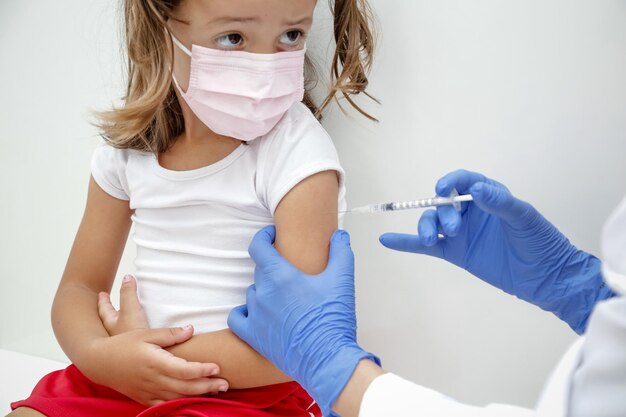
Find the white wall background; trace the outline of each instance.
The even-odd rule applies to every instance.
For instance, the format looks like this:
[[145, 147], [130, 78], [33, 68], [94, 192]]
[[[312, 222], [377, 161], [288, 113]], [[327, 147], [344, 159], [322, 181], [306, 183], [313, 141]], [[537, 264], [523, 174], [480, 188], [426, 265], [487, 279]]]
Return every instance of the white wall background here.
[[[383, 32], [370, 90], [384, 103], [380, 106], [362, 103], [382, 120], [376, 125], [356, 116], [347, 118], [335, 109], [324, 120], [336, 143], [348, 175], [349, 202], [353, 204], [430, 196], [438, 177], [459, 166], [479, 171], [505, 182], [515, 194], [532, 202], [582, 249], [597, 253], [601, 223], [626, 190], [626, 1], [622, 0], [395, 0], [372, 0]], [[108, 0], [55, 2], [32, 0], [25, 2], [0, 2], [0, 144], [0, 220], [0, 347], [63, 360], [49, 324], [49, 309], [84, 207], [91, 152], [98, 139], [87, 119], [91, 110], [105, 108], [122, 94], [117, 12]], [[386, 231], [414, 231], [418, 213], [403, 213], [384, 216], [347, 218], [345, 226], [351, 232], [358, 265], [359, 338], [364, 346], [380, 355], [387, 369], [471, 403], [508, 402], [529, 406], [534, 403], [544, 379], [574, 335], [555, 318], [491, 288], [462, 271], [437, 260], [386, 251], [376, 242], [379, 234]], [[308, 46], [314, 54], [326, 55], [331, 26], [324, 6], [319, 8], [317, 28]], [[119, 273], [132, 271], [133, 247], [128, 247]]]

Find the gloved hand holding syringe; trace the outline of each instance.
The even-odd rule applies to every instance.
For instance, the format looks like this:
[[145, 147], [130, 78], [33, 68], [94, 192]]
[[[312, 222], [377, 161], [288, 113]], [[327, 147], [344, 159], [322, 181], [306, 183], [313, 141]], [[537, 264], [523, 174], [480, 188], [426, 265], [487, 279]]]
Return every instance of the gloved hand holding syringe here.
[[431, 198], [400, 202], [392, 202], [375, 204], [371, 204], [350, 209], [342, 213], [377, 213], [412, 209], [434, 207], [445, 205], [453, 205], [456, 210], [461, 211], [461, 202], [466, 202], [473, 201], [473, 197], [469, 194], [465, 195], [459, 195], [455, 188], [448, 197], [444, 197], [436, 196]]

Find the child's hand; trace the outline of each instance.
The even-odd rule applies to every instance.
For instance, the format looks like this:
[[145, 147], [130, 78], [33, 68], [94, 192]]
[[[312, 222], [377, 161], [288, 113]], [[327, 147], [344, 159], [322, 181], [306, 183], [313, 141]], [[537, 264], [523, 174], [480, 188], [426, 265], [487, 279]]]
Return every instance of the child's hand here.
[[220, 373], [218, 365], [209, 363], [188, 362], [171, 354], [163, 348], [187, 341], [192, 337], [194, 329], [190, 326], [182, 328], [146, 329], [133, 330], [114, 336], [97, 339], [87, 347], [87, 361], [80, 370], [94, 382], [111, 388], [146, 406], [151, 406], [170, 400], [190, 396], [198, 396], [226, 391], [228, 387], [227, 381], [214, 377]]
[[132, 276], [125, 276], [120, 291], [120, 307], [119, 311], [114, 308], [107, 293], [99, 293], [98, 312], [104, 326], [111, 337], [96, 340], [90, 350], [91, 364], [96, 365], [88, 368], [85, 374], [95, 382], [114, 389], [142, 404], [150, 406], [169, 400], [189, 396], [196, 396], [226, 391], [228, 387], [227, 381], [215, 377], [220, 371], [218, 365], [209, 363], [189, 362], [175, 356], [164, 349], [189, 340], [193, 334], [193, 327], [166, 329], [150, 329], [143, 309], [138, 301], [136, 281]]
[[112, 304], [108, 293], [101, 292], [99, 295], [98, 306], [98, 312], [104, 326], [110, 336], [113, 336], [130, 331], [149, 328], [145, 313], [138, 299], [136, 282], [133, 276], [125, 275], [120, 291], [120, 309], [118, 312]]

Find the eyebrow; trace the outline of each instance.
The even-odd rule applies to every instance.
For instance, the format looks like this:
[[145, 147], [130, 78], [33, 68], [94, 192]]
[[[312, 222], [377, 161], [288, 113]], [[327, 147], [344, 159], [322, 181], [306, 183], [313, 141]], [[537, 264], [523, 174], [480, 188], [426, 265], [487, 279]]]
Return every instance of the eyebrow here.
[[[249, 23], [261, 21], [259, 17], [229, 17], [225, 16], [212, 20], [207, 23], [213, 24], [238, 23]], [[309, 17], [305, 17], [293, 22], [288, 21], [284, 21], [283, 24], [287, 26], [297, 25], [307, 23], [311, 23], [312, 19]]]
[[312, 22], [312, 18], [308, 17], [305, 17], [301, 19], [293, 22], [285, 21], [283, 22], [284, 24], [289, 26], [303, 24]]
[[222, 17], [215, 19], [208, 22], [210, 24], [217, 24], [234, 22], [241, 23], [245, 23], [258, 21], [260, 19], [257, 17]]

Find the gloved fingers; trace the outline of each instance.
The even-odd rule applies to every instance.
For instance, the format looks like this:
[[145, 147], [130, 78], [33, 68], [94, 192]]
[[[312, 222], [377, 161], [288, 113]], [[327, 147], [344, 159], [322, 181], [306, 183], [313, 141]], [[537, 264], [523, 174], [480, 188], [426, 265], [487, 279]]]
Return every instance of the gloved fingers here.
[[336, 230], [332, 236], [330, 242], [329, 259], [328, 264], [324, 272], [331, 270], [341, 273], [349, 272], [347, 273], [354, 272], [354, 255], [350, 245], [350, 235], [345, 230]]
[[419, 219], [417, 228], [418, 234], [417, 238], [420, 244], [427, 246], [432, 246], [437, 243], [438, 239], [438, 235], [440, 227], [439, 221], [439, 217], [436, 210], [430, 209], [425, 211]]
[[248, 287], [246, 294], [246, 301], [247, 311], [254, 311], [256, 307], [257, 300], [256, 296], [257, 292], [255, 283], [253, 284]]
[[437, 195], [446, 197], [450, 195], [453, 189], [455, 189], [461, 194], [467, 194], [472, 185], [478, 182], [485, 182], [489, 181], [488, 178], [481, 174], [461, 169], [462, 170], [457, 170], [450, 173], [441, 178], [437, 183], [435, 188]]
[[439, 258], [443, 258], [443, 246], [446, 241], [442, 239], [437, 241], [434, 245], [428, 246], [421, 242], [419, 236], [407, 234], [391, 233], [382, 234], [379, 239], [382, 244], [387, 248], [399, 251], [423, 254]]
[[262, 285], [264, 280], [272, 279], [274, 275], [272, 272], [281, 268], [290, 270], [294, 267], [283, 258], [273, 245], [276, 235], [276, 228], [273, 226], [267, 226], [257, 232], [248, 248], [248, 252], [259, 269], [267, 273], [261, 273], [255, 274], [255, 278], [257, 285]]
[[249, 286], [246, 293], [246, 298], [247, 300], [252, 297], [256, 294], [256, 286], [257, 285], [253, 284]]
[[235, 307], [232, 309], [228, 316], [227, 323], [230, 329], [238, 336], [243, 340], [249, 340], [248, 317], [248, 309], [246, 304]]
[[248, 247], [248, 252], [257, 265], [262, 264], [268, 260], [280, 255], [273, 245], [276, 238], [276, 227], [272, 226], [267, 226], [255, 233]]
[[260, 285], [262, 289], [263, 287], [267, 281], [267, 278], [265, 277], [266, 273], [265, 272], [262, 268], [257, 265], [256, 267], [255, 265], [254, 276], [254, 285]]
[[528, 216], [536, 211], [527, 203], [514, 197], [507, 188], [498, 184], [477, 183], [471, 187], [470, 191], [474, 199], [474, 203], [485, 212], [493, 214], [509, 222], [523, 222], [527, 220]]
[[461, 214], [451, 205], [446, 205], [444, 206], [440, 206], [437, 208], [437, 212], [439, 223], [444, 234], [447, 236], [453, 237], [457, 235], [461, 227], [462, 221]]

